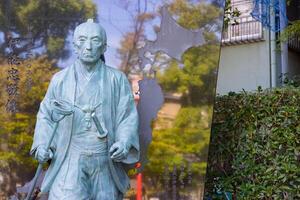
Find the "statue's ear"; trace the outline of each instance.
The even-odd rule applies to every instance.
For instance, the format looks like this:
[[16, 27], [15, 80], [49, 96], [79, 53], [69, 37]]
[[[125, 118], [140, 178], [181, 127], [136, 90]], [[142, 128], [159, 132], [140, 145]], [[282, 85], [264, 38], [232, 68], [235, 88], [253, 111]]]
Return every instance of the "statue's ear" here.
[[107, 49], [107, 44], [105, 44], [103, 49], [103, 53], [105, 53]]

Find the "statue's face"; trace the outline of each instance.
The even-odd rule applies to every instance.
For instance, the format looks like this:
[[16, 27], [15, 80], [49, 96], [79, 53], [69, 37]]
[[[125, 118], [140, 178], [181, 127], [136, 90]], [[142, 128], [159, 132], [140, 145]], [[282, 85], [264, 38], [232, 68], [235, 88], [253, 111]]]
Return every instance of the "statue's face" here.
[[103, 38], [101, 33], [101, 29], [96, 25], [92, 23], [87, 23], [77, 28], [76, 32], [74, 35], [74, 47], [79, 59], [83, 62], [88, 64], [92, 64], [97, 62], [100, 58], [100, 56], [104, 53], [106, 49], [106, 45]]

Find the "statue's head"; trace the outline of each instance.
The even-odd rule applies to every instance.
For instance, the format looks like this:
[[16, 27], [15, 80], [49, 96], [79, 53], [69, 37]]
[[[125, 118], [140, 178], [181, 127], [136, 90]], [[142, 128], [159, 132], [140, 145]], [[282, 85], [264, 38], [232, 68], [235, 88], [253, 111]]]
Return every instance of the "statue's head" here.
[[81, 24], [76, 27], [74, 33], [73, 38], [73, 42], [75, 50], [75, 52], [80, 60], [84, 63], [91, 64], [95, 63], [99, 60], [101, 55], [106, 51], [107, 42], [106, 33], [103, 27], [96, 23], [94, 23], [92, 19], [88, 19], [87, 22]]

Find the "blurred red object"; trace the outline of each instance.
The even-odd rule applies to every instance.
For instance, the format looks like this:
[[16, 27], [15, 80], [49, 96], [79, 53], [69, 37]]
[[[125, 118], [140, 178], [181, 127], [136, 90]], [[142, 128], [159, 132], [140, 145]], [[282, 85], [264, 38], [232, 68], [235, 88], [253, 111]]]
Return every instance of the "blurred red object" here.
[[142, 200], [142, 173], [138, 173], [137, 176], [137, 191], [136, 200]]

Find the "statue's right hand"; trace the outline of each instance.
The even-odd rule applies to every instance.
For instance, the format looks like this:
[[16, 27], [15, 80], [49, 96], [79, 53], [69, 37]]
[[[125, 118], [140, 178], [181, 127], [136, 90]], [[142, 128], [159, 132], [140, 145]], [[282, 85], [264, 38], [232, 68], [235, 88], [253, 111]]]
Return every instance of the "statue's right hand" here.
[[47, 152], [46, 148], [41, 146], [42, 147], [38, 147], [35, 154], [35, 158], [40, 162], [38, 163], [44, 163], [46, 162], [53, 157], [53, 154], [51, 150], [49, 149]]

